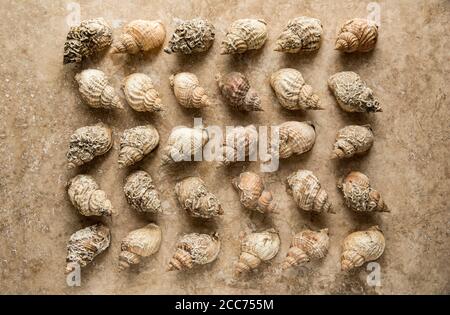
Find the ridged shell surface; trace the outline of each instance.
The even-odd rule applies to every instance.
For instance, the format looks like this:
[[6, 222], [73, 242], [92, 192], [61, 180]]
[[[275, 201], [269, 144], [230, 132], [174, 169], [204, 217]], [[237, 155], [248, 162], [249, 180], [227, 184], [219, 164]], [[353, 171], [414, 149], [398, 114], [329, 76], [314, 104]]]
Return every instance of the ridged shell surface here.
[[232, 180], [232, 183], [234, 187], [239, 193], [241, 203], [245, 208], [263, 213], [269, 212], [273, 211], [275, 207], [275, 203], [271, 192], [265, 189], [264, 183], [262, 179], [258, 174], [251, 172], [243, 172], [237, 177]]
[[251, 160], [256, 157], [258, 140], [258, 133], [256, 128], [253, 124], [245, 127], [241, 127], [241, 126], [226, 130], [226, 136], [223, 143], [222, 150], [222, 160], [221, 162], [225, 165], [229, 165], [234, 162], [241, 161]]
[[371, 148], [374, 140], [374, 136], [370, 125], [365, 125], [361, 126], [357, 125], [349, 125], [339, 130], [336, 136], [336, 140], [334, 144], [332, 153], [331, 158], [349, 158], [355, 155], [363, 154]]
[[156, 90], [150, 77], [142, 73], [135, 73], [126, 77], [123, 82], [122, 87], [128, 104], [135, 110], [141, 112], [156, 112], [161, 111], [163, 107], [161, 99], [159, 94], [157, 90]]
[[141, 213], [162, 213], [160, 195], [154, 184], [150, 174], [141, 170], [139, 170], [132, 173], [125, 178], [124, 191], [125, 195], [128, 202], [135, 210]]
[[275, 51], [291, 53], [308, 52], [318, 50], [321, 44], [321, 37], [323, 32], [321, 20], [309, 17], [301, 16], [289, 21], [287, 25], [276, 42], [276, 46]]
[[148, 51], [162, 46], [164, 42], [166, 32], [164, 26], [161, 21], [139, 20], [134, 20], [125, 26], [123, 33], [116, 42], [113, 43], [111, 53], [124, 53], [135, 54], [141, 51]]
[[145, 125], [143, 126], [138, 126], [124, 131], [120, 139], [120, 144], [119, 155], [118, 159], [119, 167], [126, 167], [136, 163], [144, 158], [144, 156], [148, 154], [156, 148], [159, 142], [159, 136], [158, 132], [154, 126], [150, 125]]
[[232, 23], [226, 33], [226, 38], [221, 45], [221, 54], [232, 54], [243, 53], [249, 50], [253, 50], [260, 49], [264, 44], [267, 38], [267, 31], [266, 22], [261, 19], [239, 19]]
[[178, 24], [168, 44], [168, 47], [163, 50], [167, 53], [180, 53], [188, 55], [207, 51], [213, 44], [215, 36], [215, 28], [208, 20], [200, 18], [195, 18], [195, 19], [184, 21]]
[[208, 96], [204, 88], [200, 86], [200, 82], [195, 74], [187, 72], [183, 72], [171, 76], [169, 80], [175, 96], [177, 100], [180, 105], [186, 108], [201, 108], [206, 107], [210, 105], [210, 101]]
[[373, 50], [376, 44], [378, 35], [378, 27], [375, 22], [367, 19], [358, 18], [354, 18], [346, 22], [341, 28], [338, 34], [335, 46], [335, 49], [349, 53], [357, 51], [360, 52], [367, 52]]
[[249, 82], [246, 76], [239, 72], [232, 72], [223, 76], [219, 74], [215, 77], [218, 84], [219, 89], [222, 95], [227, 101], [230, 106], [234, 109], [242, 111], [262, 111], [261, 104], [261, 100], [259, 94], [251, 87]]
[[167, 144], [163, 151], [161, 159], [161, 164], [164, 165], [171, 164], [176, 162], [196, 160], [196, 156], [202, 152], [203, 147], [207, 142], [209, 138], [206, 129], [197, 127], [193, 128], [183, 127], [175, 127], [172, 131], [168, 139]]
[[279, 158], [283, 159], [291, 157], [293, 155], [299, 155], [311, 150], [314, 145], [315, 141], [315, 130], [311, 122], [308, 121], [304, 122], [292, 121], [288, 121], [279, 125], [279, 145], [278, 152]]

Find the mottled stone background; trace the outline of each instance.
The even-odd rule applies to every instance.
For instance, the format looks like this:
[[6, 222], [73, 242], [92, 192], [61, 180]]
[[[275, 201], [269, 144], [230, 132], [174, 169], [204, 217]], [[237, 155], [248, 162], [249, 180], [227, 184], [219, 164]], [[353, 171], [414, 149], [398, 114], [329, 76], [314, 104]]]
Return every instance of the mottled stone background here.
[[[450, 293], [449, 240], [449, 99], [450, 1], [379, 1], [381, 22], [379, 41], [373, 53], [344, 55], [332, 49], [338, 26], [350, 18], [368, 16], [368, 1], [296, 1], [292, 0], [268, 1], [247, 0], [235, 1], [81, 1], [81, 19], [103, 16], [112, 25], [114, 20], [160, 19], [166, 24], [168, 35], [174, 30], [175, 18], [187, 19], [202, 16], [211, 20], [217, 28], [216, 42], [210, 51], [203, 55], [187, 57], [166, 54], [162, 51], [136, 56], [112, 56], [107, 53], [84, 62], [82, 68], [95, 67], [107, 72], [118, 91], [122, 77], [137, 71], [150, 74], [160, 92], [168, 111], [160, 115], [135, 113], [128, 106], [123, 112], [110, 112], [90, 109], [80, 101], [74, 76], [78, 69], [62, 66], [63, 45], [67, 31], [68, 1], [4, 1], [0, 8], [0, 217], [0, 293], [46, 293], [69, 294], [91, 293], [252, 294], [327, 294]], [[280, 213], [266, 218], [243, 211], [230, 183], [231, 178], [244, 170], [258, 170], [258, 163], [241, 163], [228, 169], [216, 169], [214, 164], [204, 162], [185, 166], [171, 172], [159, 169], [159, 149], [133, 168], [143, 168], [151, 173], [163, 196], [166, 213], [155, 218], [139, 216], [127, 205], [122, 189], [123, 179], [131, 169], [119, 170], [117, 166], [118, 138], [123, 129], [150, 122], [158, 128], [164, 146], [171, 128], [180, 124], [193, 125], [193, 116], [200, 117], [209, 125], [273, 125], [289, 120], [311, 120], [315, 122], [318, 136], [313, 151], [282, 162], [279, 171], [263, 175], [278, 201]], [[65, 184], [70, 177], [83, 172], [93, 175], [110, 197], [120, 215], [107, 222], [112, 231], [111, 247], [82, 272], [82, 287], [67, 288], [64, 273], [66, 242], [73, 232], [94, 222], [77, 214], [66, 196]], [[231, 281], [230, 270], [239, 253], [238, 232], [274, 226], [280, 231], [282, 247], [272, 264], [281, 262], [287, 251], [292, 233], [307, 227], [316, 229], [326, 227], [330, 228], [331, 248], [325, 260], [279, 274], [273, 274], [270, 264], [262, 266], [259, 272], [239, 282]], [[368, 272], [364, 267], [347, 275], [339, 270], [340, 243], [349, 232], [378, 223], [385, 233], [387, 245], [385, 253], [379, 260], [381, 267], [381, 287], [371, 287], [365, 282]], [[292, 113], [281, 110], [269, 85], [269, 74], [282, 67], [292, 67], [300, 70], [319, 95], [326, 110], [318, 112]], [[384, 108], [384, 112], [371, 115], [349, 115], [339, 109], [326, 84], [329, 75], [342, 70], [357, 71], [374, 90]], [[208, 232], [218, 230], [222, 238], [222, 251], [216, 262], [184, 273], [165, 272], [176, 238], [186, 232]], [[203, 223], [190, 219], [179, 208], [174, 197], [173, 189], [175, 181], [191, 174], [200, 175], [223, 203], [225, 215], [214, 222]], [[99, 121], [107, 123], [113, 128], [115, 145], [109, 153], [79, 170], [67, 171], [65, 155], [70, 135], [75, 129]], [[352, 213], [345, 207], [336, 185], [337, 179], [351, 169], [358, 169], [369, 175], [375, 187], [381, 191], [392, 212], [365, 216]], [[328, 192], [337, 213], [319, 216], [299, 212], [285, 191], [284, 180], [290, 172], [304, 167], [315, 172]], [[288, 20], [301, 14], [321, 19], [324, 27], [323, 45], [317, 53], [306, 55], [285, 55], [273, 51], [274, 41]], [[153, 219], [163, 228], [163, 243], [160, 251], [138, 268], [121, 274], [117, 270], [117, 259], [121, 240], [129, 231], [144, 225]], [[235, 57], [219, 56], [219, 45], [227, 26], [236, 18], [261, 17], [268, 21], [269, 39], [262, 50]], [[244, 71], [262, 96], [264, 112], [246, 114], [232, 113], [222, 102], [213, 78], [216, 72]], [[371, 123], [376, 137], [373, 149], [365, 157], [339, 162], [327, 160], [337, 130], [349, 123]], [[177, 104], [168, 84], [168, 75], [180, 71], [192, 71], [217, 100], [217, 105], [199, 112], [184, 110]], [[115, 22], [114, 36], [120, 34], [119, 24]]]

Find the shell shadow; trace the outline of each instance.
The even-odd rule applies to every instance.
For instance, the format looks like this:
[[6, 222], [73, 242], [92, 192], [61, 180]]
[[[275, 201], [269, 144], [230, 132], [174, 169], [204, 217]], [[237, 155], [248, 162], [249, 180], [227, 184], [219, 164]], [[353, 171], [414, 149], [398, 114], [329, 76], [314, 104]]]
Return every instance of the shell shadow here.
[[315, 50], [317, 51], [298, 53], [280, 53], [281, 55], [281, 64], [280, 69], [283, 68], [293, 68], [298, 70], [298, 68], [303, 66], [306, 65], [311, 65], [316, 57], [318, 56], [319, 52], [319, 50]]
[[241, 54], [221, 55], [222, 56], [227, 57], [225, 64], [225, 69], [233, 69], [228, 72], [242, 72], [244, 75], [251, 65], [255, 64], [259, 64], [259, 62], [262, 57], [267, 45], [264, 45], [263, 47], [257, 50], [250, 50], [245, 52]]
[[336, 67], [347, 70], [354, 70], [357, 72], [358, 69], [371, 63], [374, 58], [374, 54], [376, 54], [376, 49], [368, 52], [363, 53], [361, 52], [347, 53], [336, 51], [337, 53], [334, 58]]
[[186, 55], [182, 53], [173, 53], [170, 55], [175, 55], [175, 69], [173, 73], [185, 72], [187, 71], [191, 72], [196, 73], [200, 68], [204, 62], [213, 51], [212, 47], [205, 52], [193, 53], [195, 54]]

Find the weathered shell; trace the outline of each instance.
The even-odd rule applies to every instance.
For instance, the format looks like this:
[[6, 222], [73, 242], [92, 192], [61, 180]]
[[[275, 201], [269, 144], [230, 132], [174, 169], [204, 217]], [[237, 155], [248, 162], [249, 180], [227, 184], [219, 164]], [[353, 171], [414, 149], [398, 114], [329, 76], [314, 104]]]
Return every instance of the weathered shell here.
[[305, 82], [301, 73], [295, 69], [289, 68], [285, 68], [277, 71], [272, 74], [270, 80], [271, 87], [273, 88], [280, 103], [283, 107], [289, 110], [318, 110], [323, 109], [320, 105], [320, 101], [318, 95], [314, 93], [313, 88]]
[[365, 125], [361, 126], [355, 125], [349, 125], [339, 130], [336, 136], [336, 141], [333, 147], [333, 151], [330, 158], [348, 158], [360, 154], [364, 153], [372, 147], [374, 139], [374, 136], [370, 125]]
[[150, 256], [156, 253], [160, 247], [162, 235], [160, 227], [158, 225], [151, 223], [144, 227], [131, 232], [122, 240], [121, 247], [121, 251], [119, 257], [119, 269], [122, 270], [127, 268], [131, 265], [136, 265], [140, 263], [142, 258]]
[[206, 107], [210, 105], [210, 101], [208, 96], [204, 88], [200, 86], [199, 80], [194, 74], [186, 72], [182, 72], [174, 75], [171, 75], [169, 79], [170, 85], [179, 104], [184, 107], [189, 108], [199, 108]]
[[164, 26], [161, 21], [135, 20], [125, 26], [124, 31], [117, 41], [113, 43], [111, 53], [124, 53], [135, 54], [141, 51], [148, 51], [154, 49], [163, 45], [166, 33]]
[[338, 103], [343, 110], [347, 112], [381, 112], [382, 109], [377, 98], [373, 94], [373, 92], [360, 77], [359, 75], [351, 71], [344, 71], [332, 75], [328, 80], [328, 86], [332, 91]]
[[267, 261], [275, 257], [279, 250], [280, 246], [280, 239], [278, 233], [275, 229], [271, 228], [262, 232], [256, 233], [251, 233], [244, 236], [241, 240], [241, 253], [238, 261], [235, 266], [234, 275], [238, 276], [245, 272], [247, 272], [257, 268], [262, 261]]
[[118, 108], [124, 108], [114, 88], [109, 84], [108, 79], [105, 73], [99, 70], [93, 69], [86, 69], [75, 75], [75, 78], [79, 85], [79, 89], [81, 97], [86, 104], [93, 108], [103, 108], [107, 109]]
[[161, 162], [162, 165], [171, 164], [175, 162], [187, 161], [191, 161], [193, 156], [196, 161], [196, 156], [202, 153], [203, 146], [206, 144], [209, 138], [206, 129], [197, 127], [193, 128], [183, 127], [177, 127], [172, 130], [168, 140], [167, 144], [162, 153]]
[[347, 271], [357, 267], [361, 266], [366, 262], [373, 261], [379, 258], [383, 254], [385, 247], [385, 239], [381, 230], [378, 226], [374, 226], [364, 231], [359, 231], [352, 233], [345, 238], [343, 242], [341, 258], [341, 268], [343, 271]]
[[246, 76], [241, 73], [237, 72], [232, 72], [222, 76], [219, 74], [215, 77], [218, 84], [219, 89], [224, 98], [228, 101], [229, 105], [233, 108], [242, 111], [262, 111], [261, 104], [261, 100], [258, 93], [251, 87], [249, 82]]
[[69, 181], [67, 186], [69, 198], [73, 205], [79, 212], [81, 214], [85, 216], [100, 216], [104, 215], [109, 216], [114, 212], [110, 201], [107, 197], [105, 192], [101, 190], [93, 177], [88, 175], [77, 175]]
[[126, 167], [132, 165], [141, 160], [149, 153], [156, 148], [159, 142], [159, 136], [158, 132], [154, 126], [150, 125], [145, 125], [143, 126], [138, 126], [124, 131], [120, 139], [120, 147], [118, 161], [120, 168]]
[[226, 136], [223, 143], [221, 150], [222, 157], [221, 158], [221, 163], [224, 165], [229, 165], [232, 163], [239, 161], [244, 161], [252, 154], [256, 154], [257, 150], [258, 138], [258, 133], [256, 128], [253, 124], [248, 126], [244, 127], [239, 126], [232, 129], [227, 129]]
[[128, 76], [123, 80], [122, 87], [128, 104], [135, 110], [141, 112], [157, 112], [162, 110], [163, 106], [160, 96], [157, 90], [156, 90], [150, 77], [142, 73], [135, 73]]
[[202, 265], [213, 262], [217, 257], [219, 253], [221, 244], [217, 232], [212, 235], [205, 234], [191, 233], [185, 235], [180, 238], [176, 245], [176, 251], [169, 263], [168, 271], [177, 270], [182, 270], [191, 269], [195, 264]]
[[337, 186], [343, 192], [346, 205], [352, 210], [360, 212], [370, 212], [374, 211], [383, 212], [389, 212], [387, 207], [379, 192], [374, 189], [370, 186], [369, 178], [361, 172], [352, 171], [344, 178], [340, 180]]
[[282, 32], [276, 43], [275, 51], [291, 53], [308, 52], [318, 50], [321, 44], [321, 37], [323, 32], [321, 20], [309, 17], [301, 16], [289, 21], [286, 27]]
[[292, 195], [298, 207], [304, 211], [327, 212], [331, 212], [331, 204], [328, 198], [327, 192], [322, 188], [318, 179], [311, 171], [305, 170], [299, 170], [287, 177], [287, 192]]
[[68, 162], [68, 169], [83, 165], [96, 157], [104, 154], [109, 151], [112, 145], [112, 133], [110, 128], [106, 125], [102, 123], [99, 123], [95, 125], [82, 127], [78, 129], [70, 136], [69, 149], [66, 155]]
[[79, 26], [71, 27], [67, 35], [66, 41], [64, 45], [64, 57], [63, 64], [78, 63], [82, 61], [84, 57], [87, 57], [108, 47], [112, 42], [112, 30], [103, 18], [97, 18], [88, 20], [82, 21]]
[[310, 230], [305, 230], [298, 233], [293, 237], [291, 245], [286, 257], [284, 261], [281, 266], [283, 270], [291, 267], [300, 265], [308, 262], [313, 259], [322, 259], [327, 255], [329, 246], [329, 242], [328, 229], [323, 229], [317, 232]]
[[190, 216], [200, 218], [208, 219], [223, 214], [223, 210], [219, 201], [215, 195], [207, 190], [205, 183], [198, 177], [188, 177], [175, 184], [175, 193], [181, 206]]
[[79, 265], [80, 267], [84, 267], [94, 260], [94, 258], [108, 248], [110, 244], [110, 233], [109, 228], [104, 225], [99, 223], [80, 230], [71, 235], [67, 245], [67, 256], [66, 260], [67, 264], [66, 269], [66, 273], [71, 273], [74, 269], [75, 265]]
[[375, 22], [367, 19], [355, 18], [354, 19], [347, 21], [341, 28], [338, 34], [336, 42], [335, 49], [349, 53], [357, 51], [360, 52], [367, 52], [372, 50], [375, 46], [377, 41], [378, 33], [378, 27]]
[[191, 20], [183, 21], [177, 26], [168, 45], [169, 46], [163, 50], [168, 54], [175, 53], [180, 53], [188, 55], [190, 54], [204, 52], [208, 50], [213, 44], [215, 36], [215, 28], [208, 20], [200, 18], [196, 18]]
[[160, 198], [160, 194], [153, 183], [151, 176], [146, 171], [139, 170], [132, 173], [125, 178], [124, 191], [125, 195], [128, 202], [135, 210], [141, 213], [161, 213], [162, 211]]
[[221, 45], [221, 54], [232, 54], [243, 53], [249, 50], [253, 50], [260, 49], [264, 44], [267, 38], [267, 31], [266, 22], [261, 19], [240, 19], [233, 22], [228, 29], [226, 34], [226, 38]]
[[272, 212], [275, 208], [275, 203], [271, 192], [265, 189], [264, 183], [262, 179], [258, 174], [251, 172], [243, 172], [237, 177], [232, 180], [233, 187], [239, 192], [240, 200], [241, 203], [245, 208], [263, 213]]
[[314, 125], [309, 121], [302, 122], [294, 121], [289, 121], [283, 123], [279, 125], [279, 145], [278, 152], [279, 158], [283, 159], [291, 157], [293, 155], [299, 155], [311, 150], [314, 145], [316, 136], [315, 131]]

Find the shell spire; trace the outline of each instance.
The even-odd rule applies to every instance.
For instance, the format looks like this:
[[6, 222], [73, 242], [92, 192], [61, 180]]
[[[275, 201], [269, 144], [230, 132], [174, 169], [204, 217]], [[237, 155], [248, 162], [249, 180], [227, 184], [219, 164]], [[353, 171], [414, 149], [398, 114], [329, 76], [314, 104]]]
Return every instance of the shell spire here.
[[141, 213], [162, 213], [163, 211], [161, 205], [160, 195], [154, 184], [150, 174], [142, 170], [135, 171], [126, 177], [123, 189], [128, 203], [132, 206], [132, 208]]
[[174, 75], [171, 75], [169, 79], [170, 86], [172, 87], [174, 93], [177, 100], [180, 105], [186, 108], [201, 108], [210, 106], [211, 102], [204, 88], [200, 86], [200, 83], [198, 79], [194, 74], [186, 72], [182, 72]]
[[139, 112], [158, 112], [163, 110], [164, 106], [161, 99], [158, 91], [156, 90], [150, 77], [142, 73], [135, 73], [128, 76], [123, 80], [122, 87], [128, 104], [135, 110]]
[[250, 85], [249, 81], [246, 76], [239, 72], [232, 72], [223, 76], [219, 74], [215, 77], [218, 84], [219, 89], [222, 95], [228, 102], [230, 106], [234, 109], [242, 111], [263, 111], [261, 104], [261, 100], [259, 95]]
[[261, 19], [239, 19], [232, 23], [226, 33], [226, 39], [222, 41], [220, 54], [232, 54], [243, 53], [249, 50], [253, 50], [260, 49], [264, 44], [267, 38], [267, 23]]
[[336, 140], [331, 155], [331, 159], [335, 159], [348, 158], [353, 156], [362, 154], [366, 152], [373, 146], [374, 136], [370, 125], [365, 125], [361, 126], [355, 125], [349, 125], [339, 130], [336, 136]]
[[141, 160], [148, 154], [156, 148], [159, 143], [159, 134], [155, 127], [151, 125], [145, 125], [143, 126], [138, 126], [124, 131], [120, 139], [120, 147], [119, 152], [118, 163], [120, 168], [126, 167], [132, 165]]
[[315, 143], [316, 134], [314, 126], [312, 122], [308, 121], [303, 122], [293, 121], [289, 121], [279, 125], [278, 127], [279, 139], [278, 152], [272, 152], [277, 155], [282, 159], [288, 158], [294, 155], [298, 155], [302, 154], [311, 150]]
[[258, 138], [258, 133], [256, 128], [253, 124], [245, 127], [236, 127], [232, 129], [227, 131], [223, 144], [221, 148], [221, 164], [227, 166], [233, 163], [240, 161], [245, 161], [249, 157], [252, 152], [256, 152], [257, 148]]
[[358, 18], [354, 18], [346, 22], [341, 28], [338, 34], [335, 46], [335, 49], [349, 53], [357, 51], [360, 52], [367, 52], [373, 50], [376, 44], [378, 35], [378, 26], [372, 20]]
[[275, 51], [290, 53], [294, 53], [315, 51], [319, 49], [321, 44], [321, 37], [323, 32], [321, 20], [309, 17], [301, 16], [289, 21], [287, 25], [276, 42]]
[[164, 42], [166, 32], [164, 26], [161, 21], [135, 20], [125, 26], [124, 32], [120, 37], [118, 41], [113, 43], [111, 51], [112, 54], [123, 53], [135, 54], [141, 51], [148, 51], [160, 47]]
[[169, 54], [174, 53], [181, 53], [187, 55], [204, 52], [210, 49], [215, 39], [215, 28], [208, 20], [200, 18], [196, 18], [194, 19], [180, 22], [176, 28], [168, 44], [164, 51]]

